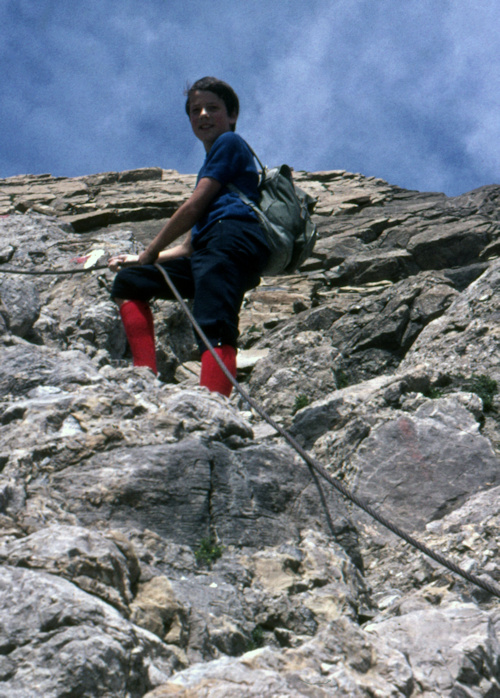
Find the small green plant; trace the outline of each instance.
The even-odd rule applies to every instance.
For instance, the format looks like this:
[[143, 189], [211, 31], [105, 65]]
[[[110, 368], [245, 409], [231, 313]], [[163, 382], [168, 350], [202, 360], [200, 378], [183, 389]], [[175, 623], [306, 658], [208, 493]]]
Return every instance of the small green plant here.
[[[498, 392], [498, 386], [497, 381], [483, 374], [473, 374], [470, 378], [466, 378], [462, 375], [457, 374], [453, 379], [450, 378], [447, 386], [453, 385], [460, 390], [466, 390], [474, 393], [482, 400], [484, 412], [488, 412], [494, 409], [493, 401], [495, 396]], [[427, 397], [434, 399], [442, 397], [448, 391], [436, 386], [432, 386], [423, 394]]]
[[195, 552], [195, 557], [198, 563], [210, 567], [216, 560], [220, 558], [224, 550], [224, 546], [217, 542], [214, 538], [210, 536], [201, 540]]
[[309, 398], [304, 394], [300, 394], [296, 396], [292, 414], [294, 414], [301, 409], [307, 406], [310, 402]]
[[432, 386], [424, 393], [425, 397], [432, 399], [437, 399], [443, 397], [444, 393], [445, 392], [441, 389]]
[[337, 389], [341, 389], [346, 388], [349, 384], [349, 380], [347, 375], [346, 372], [341, 369], [340, 370], [336, 372], [336, 377]]
[[259, 648], [263, 646], [264, 642], [264, 633], [263, 629], [260, 625], [256, 625], [253, 629], [251, 633], [251, 639], [248, 644], [247, 651], [251, 651]]
[[493, 399], [498, 391], [497, 381], [494, 380], [485, 375], [480, 375], [474, 374], [471, 379], [470, 390], [480, 397], [483, 403], [483, 408], [485, 412], [491, 411], [493, 408]]

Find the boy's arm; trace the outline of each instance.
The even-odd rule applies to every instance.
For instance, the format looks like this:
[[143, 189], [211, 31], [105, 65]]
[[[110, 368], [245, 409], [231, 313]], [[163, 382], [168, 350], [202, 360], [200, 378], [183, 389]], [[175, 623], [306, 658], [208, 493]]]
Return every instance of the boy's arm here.
[[180, 257], [188, 257], [192, 254], [191, 237], [191, 230], [186, 236], [184, 240], [178, 245], [169, 248], [160, 252], [157, 258], [157, 262], [163, 262]]
[[202, 177], [199, 181], [193, 193], [187, 201], [182, 204], [143, 252], [139, 255], [138, 264], [153, 264], [157, 259], [160, 252], [180, 236], [190, 230], [202, 217], [210, 204], [222, 187], [221, 183], [212, 178]]
[[[188, 257], [192, 254], [191, 237], [191, 230], [182, 242], [175, 246], [163, 251], [158, 255], [157, 260], [159, 262], [164, 262], [184, 256]], [[112, 257], [108, 260], [108, 265], [111, 271], [115, 272], [125, 267], [136, 266], [139, 264], [139, 254], [120, 254]]]

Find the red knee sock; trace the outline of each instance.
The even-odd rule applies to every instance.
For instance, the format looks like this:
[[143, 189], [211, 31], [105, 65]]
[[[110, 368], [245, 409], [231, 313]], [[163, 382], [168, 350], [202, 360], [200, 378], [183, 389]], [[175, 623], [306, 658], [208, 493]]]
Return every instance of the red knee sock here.
[[[222, 371], [216, 362], [210, 351], [206, 350], [201, 357], [201, 366], [200, 385], [207, 387], [210, 391], [217, 392], [228, 397], [230, 396], [232, 389], [232, 384]], [[232, 376], [236, 378], [236, 349], [229, 345], [224, 345], [219, 347], [215, 347], [215, 351], [222, 361]]]
[[142, 301], [128, 300], [123, 303], [120, 308], [120, 313], [129, 345], [132, 353], [133, 361], [133, 366], [147, 366], [151, 368], [155, 374], [157, 373], [154, 332], [154, 325], [152, 313], [148, 303]]

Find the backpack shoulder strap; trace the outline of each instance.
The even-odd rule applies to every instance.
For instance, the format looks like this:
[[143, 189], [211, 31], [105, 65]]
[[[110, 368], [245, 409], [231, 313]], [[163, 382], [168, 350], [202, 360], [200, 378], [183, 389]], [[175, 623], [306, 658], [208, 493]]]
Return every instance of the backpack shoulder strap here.
[[244, 139], [243, 139], [250, 151], [260, 167], [260, 176], [259, 187], [262, 185], [265, 179], [265, 173], [266, 169], [262, 162], [258, 156], [248, 142]]
[[237, 187], [231, 183], [226, 184], [226, 188], [235, 193], [240, 197], [243, 202], [255, 211], [259, 207]]

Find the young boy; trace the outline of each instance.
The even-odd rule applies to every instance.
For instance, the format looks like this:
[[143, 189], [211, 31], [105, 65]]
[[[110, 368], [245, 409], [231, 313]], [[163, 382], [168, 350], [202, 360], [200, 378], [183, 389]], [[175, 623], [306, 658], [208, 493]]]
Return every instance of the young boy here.
[[[172, 294], [161, 273], [153, 264], [158, 261], [166, 270], [182, 297], [194, 299], [193, 314], [230, 373], [236, 376], [236, 353], [239, 313], [244, 293], [259, 284], [261, 274], [269, 255], [266, 239], [255, 215], [236, 193], [230, 191], [225, 185], [232, 183], [254, 201], [258, 201], [258, 175], [253, 156], [245, 141], [234, 132], [239, 112], [239, 101], [235, 91], [226, 83], [211, 76], [196, 81], [187, 92], [186, 110], [195, 136], [203, 143], [206, 153], [193, 194], [175, 213], [140, 255], [119, 255], [109, 260], [111, 270], [120, 269], [113, 284], [112, 295], [118, 305], [135, 365], [147, 365], [156, 373], [154, 327], [149, 302], [153, 297], [172, 299]], [[202, 342], [198, 340], [201, 353], [200, 385], [227, 396], [231, 393], [232, 386]], [[176, 246], [164, 249], [186, 232], [186, 237]]]

